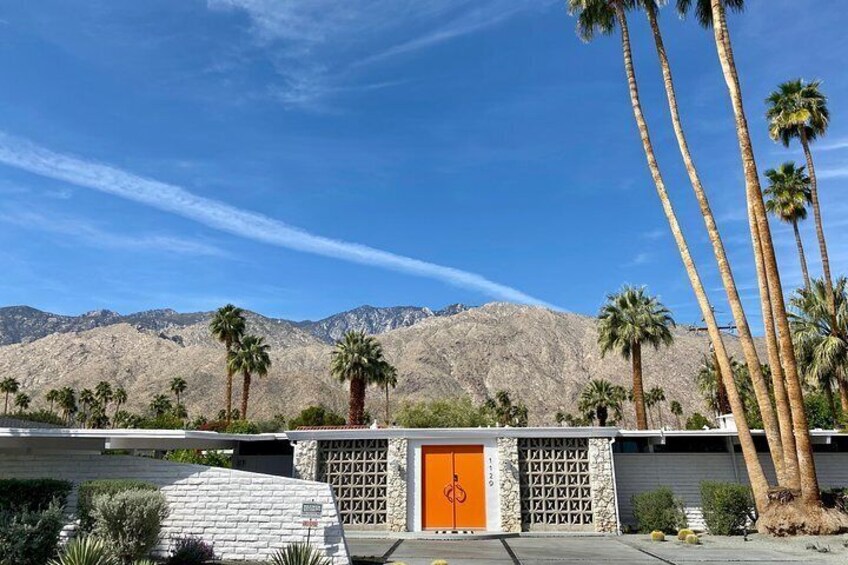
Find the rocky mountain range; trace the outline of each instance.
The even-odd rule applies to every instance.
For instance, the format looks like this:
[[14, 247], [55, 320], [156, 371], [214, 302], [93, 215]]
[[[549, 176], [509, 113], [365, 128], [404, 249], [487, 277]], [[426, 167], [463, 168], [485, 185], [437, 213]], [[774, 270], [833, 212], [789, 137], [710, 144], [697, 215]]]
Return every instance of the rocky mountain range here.
[[[248, 314], [248, 331], [264, 336], [272, 347], [273, 366], [267, 378], [255, 379], [251, 397], [252, 416], [293, 415], [309, 404], [322, 403], [344, 414], [347, 396], [346, 386], [331, 378], [328, 369], [333, 336], [353, 327], [378, 334], [388, 358], [399, 369], [399, 382], [391, 403], [468, 396], [477, 401], [504, 389], [527, 404], [532, 424], [552, 424], [557, 410], [574, 411], [580, 391], [591, 378], [604, 378], [625, 385], [629, 382], [629, 365], [619, 356], [600, 357], [595, 318], [534, 307], [495, 303], [475, 308], [456, 307], [448, 311], [434, 312], [421, 308], [376, 309], [365, 307], [317, 322], [292, 322]], [[71, 318], [17, 307], [0, 310], [0, 327], [5, 345], [0, 347], [0, 376], [15, 376], [26, 390], [43, 405], [43, 392], [58, 387], [92, 388], [102, 379], [127, 388], [130, 409], [143, 409], [155, 394], [167, 393], [170, 379], [182, 375], [189, 383], [184, 399], [191, 414], [214, 414], [223, 405], [224, 350], [208, 333], [208, 313], [181, 314], [165, 309], [126, 316], [101, 312]], [[706, 410], [693, 379], [708, 347], [706, 336], [677, 328], [673, 347], [644, 351], [646, 387], [663, 386], [668, 400], [679, 400], [687, 413]], [[382, 413], [383, 396], [374, 389], [368, 397], [371, 413]], [[728, 348], [736, 355], [741, 354], [735, 339], [729, 338]]]

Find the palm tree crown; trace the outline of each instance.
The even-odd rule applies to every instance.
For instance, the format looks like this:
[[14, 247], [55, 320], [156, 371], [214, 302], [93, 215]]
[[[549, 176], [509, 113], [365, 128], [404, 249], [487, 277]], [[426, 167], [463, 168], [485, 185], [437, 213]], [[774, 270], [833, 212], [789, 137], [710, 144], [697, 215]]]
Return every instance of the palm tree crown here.
[[654, 297], [648, 295], [646, 289], [626, 286], [619, 293], [608, 296], [607, 302], [600, 310], [598, 331], [602, 355], [614, 350], [618, 351], [629, 360], [634, 344], [648, 344], [656, 348], [669, 345], [674, 341], [670, 330], [675, 324], [670, 312]]
[[332, 353], [330, 368], [331, 374], [342, 382], [348, 381], [350, 385], [349, 411], [348, 424], [355, 425], [364, 423], [364, 409], [366, 385], [374, 380], [379, 373], [383, 357], [382, 347], [374, 337], [368, 336], [363, 331], [348, 331], [338, 343]]
[[229, 367], [229, 359], [234, 347], [237, 347], [245, 331], [246, 323], [243, 310], [231, 304], [227, 304], [217, 310], [210, 323], [210, 331], [215, 338], [225, 345], [226, 352], [227, 376], [225, 395], [226, 412], [225, 418], [229, 423], [232, 413], [232, 388], [233, 374]]
[[807, 207], [811, 202], [810, 179], [805, 172], [805, 166], [798, 167], [792, 160], [784, 163], [775, 169], [769, 169], [764, 172], [770, 183], [764, 192], [768, 198], [765, 204], [767, 211], [786, 223], [793, 223], [805, 219], [807, 215]]
[[[710, 0], [676, 0], [677, 12], [684, 18], [692, 9], [696, 19], [701, 26], [707, 28], [711, 27], [713, 20], [711, 4]], [[738, 13], [744, 11], [744, 0], [723, 0], [725, 9]]]
[[9, 398], [10, 394], [14, 394], [18, 392], [20, 385], [18, 381], [12, 377], [8, 377], [0, 381], [0, 392], [5, 393], [5, 401], [4, 414], [8, 412], [8, 408]]
[[583, 413], [593, 412], [598, 421], [598, 425], [603, 427], [607, 425], [610, 408], [620, 414], [621, 405], [626, 397], [626, 392], [622, 387], [614, 385], [609, 381], [604, 379], [592, 379], [581, 392], [579, 399], [578, 410]]
[[243, 386], [240, 418], [247, 420], [247, 414], [250, 388], [252, 376], [256, 375], [262, 377], [266, 376], [271, 366], [271, 361], [269, 352], [270, 347], [261, 336], [247, 335], [242, 338], [238, 349], [232, 351], [228, 357], [228, 369], [232, 374], [241, 373], [243, 377]]
[[830, 119], [826, 96], [820, 91], [821, 82], [816, 80], [809, 83], [800, 78], [782, 83], [778, 86], [777, 90], [771, 93], [766, 101], [768, 108], [766, 114], [769, 124], [769, 135], [776, 141], [780, 141], [783, 145], [788, 147], [792, 139], [805, 137], [809, 140], [815, 139], [826, 132]]

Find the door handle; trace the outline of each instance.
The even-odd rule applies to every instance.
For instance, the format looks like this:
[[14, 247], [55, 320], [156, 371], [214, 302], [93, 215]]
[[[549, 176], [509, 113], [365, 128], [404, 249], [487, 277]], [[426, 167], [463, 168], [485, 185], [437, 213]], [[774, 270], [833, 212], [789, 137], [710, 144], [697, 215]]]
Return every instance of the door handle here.
[[465, 490], [461, 486], [459, 483], [455, 484], [456, 494], [456, 502], [460, 503], [464, 503], [467, 498], [467, 494]]
[[451, 482], [444, 487], [443, 492], [444, 496], [452, 503], [454, 502], [453, 493], [454, 495], [454, 486]]

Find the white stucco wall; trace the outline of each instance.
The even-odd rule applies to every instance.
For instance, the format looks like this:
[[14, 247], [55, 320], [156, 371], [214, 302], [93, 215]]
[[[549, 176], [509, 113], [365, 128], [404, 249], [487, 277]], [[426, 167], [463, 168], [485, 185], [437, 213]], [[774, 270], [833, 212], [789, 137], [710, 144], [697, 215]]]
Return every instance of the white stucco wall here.
[[[292, 542], [306, 541], [307, 530], [302, 527], [301, 506], [302, 502], [317, 502], [324, 505], [324, 513], [311, 533], [311, 544], [333, 560], [333, 565], [348, 565], [349, 559], [343, 531], [339, 523], [334, 496], [327, 484], [226, 469], [175, 463], [147, 458], [63, 452], [28, 454], [0, 453], [0, 478], [53, 478], [69, 480], [76, 484], [93, 479], [137, 479], [147, 481], [160, 486], [169, 503], [170, 514], [164, 524], [161, 552], [167, 550], [171, 539], [187, 535], [199, 537], [212, 544], [218, 557], [233, 560], [262, 560], [270, 558], [273, 552]], [[76, 493], [69, 499], [69, 508], [76, 507]]]

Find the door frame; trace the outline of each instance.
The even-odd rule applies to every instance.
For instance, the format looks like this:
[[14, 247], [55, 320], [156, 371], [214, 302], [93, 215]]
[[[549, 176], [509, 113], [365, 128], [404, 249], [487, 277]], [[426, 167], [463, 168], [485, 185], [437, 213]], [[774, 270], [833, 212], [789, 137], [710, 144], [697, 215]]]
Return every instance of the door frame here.
[[483, 446], [484, 479], [486, 514], [486, 531], [493, 532], [501, 531], [501, 520], [499, 486], [500, 482], [500, 469], [496, 438], [468, 439], [459, 437], [448, 439], [408, 439], [407, 464], [408, 485], [407, 494], [407, 522], [409, 530], [415, 532], [423, 531], [423, 519], [422, 478], [423, 465], [422, 446]]

